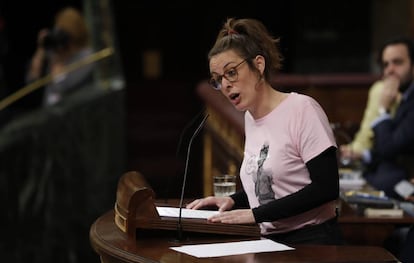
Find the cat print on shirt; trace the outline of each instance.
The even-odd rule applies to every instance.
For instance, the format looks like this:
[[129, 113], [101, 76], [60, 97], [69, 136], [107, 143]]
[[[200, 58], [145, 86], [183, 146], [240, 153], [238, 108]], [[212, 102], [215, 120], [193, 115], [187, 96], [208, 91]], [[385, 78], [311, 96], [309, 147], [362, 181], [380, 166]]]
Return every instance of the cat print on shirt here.
[[260, 204], [265, 204], [275, 199], [274, 197], [275, 195], [271, 186], [272, 184], [272, 174], [270, 170], [266, 170], [262, 167], [268, 156], [269, 149], [269, 145], [266, 143], [264, 143], [261, 149], [257, 162], [258, 167], [257, 168], [255, 184], [255, 193], [258, 199]]

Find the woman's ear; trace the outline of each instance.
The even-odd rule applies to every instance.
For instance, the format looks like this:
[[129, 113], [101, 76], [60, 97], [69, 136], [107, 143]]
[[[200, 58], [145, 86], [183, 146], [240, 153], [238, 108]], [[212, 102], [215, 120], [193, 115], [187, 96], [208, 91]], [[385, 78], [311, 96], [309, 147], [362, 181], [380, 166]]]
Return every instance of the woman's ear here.
[[265, 61], [266, 63], [265, 58], [261, 55], [257, 55], [254, 59], [254, 63], [256, 68], [257, 68], [260, 73], [260, 75], [263, 75], [265, 67]]

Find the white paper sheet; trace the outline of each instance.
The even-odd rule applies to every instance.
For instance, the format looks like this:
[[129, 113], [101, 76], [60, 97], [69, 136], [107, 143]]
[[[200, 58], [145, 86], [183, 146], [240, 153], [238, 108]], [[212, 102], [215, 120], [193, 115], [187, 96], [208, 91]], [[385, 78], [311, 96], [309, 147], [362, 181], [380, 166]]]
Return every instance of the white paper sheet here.
[[236, 242], [218, 243], [208, 244], [192, 245], [188, 245], [177, 247], [169, 247], [172, 249], [179, 252], [185, 253], [192, 256], [200, 258], [225, 256], [252, 253], [267, 252], [278, 251], [293, 250], [294, 248], [266, 239], [260, 239], [262, 240], [244, 241]]
[[[183, 208], [181, 212], [182, 213], [181, 217], [184, 218], [193, 218], [206, 219], [220, 212], [216, 211], [208, 210], [199, 210], [187, 209]], [[173, 207], [161, 207], [157, 206], [156, 208], [160, 216], [171, 217], [179, 217], [179, 208]]]

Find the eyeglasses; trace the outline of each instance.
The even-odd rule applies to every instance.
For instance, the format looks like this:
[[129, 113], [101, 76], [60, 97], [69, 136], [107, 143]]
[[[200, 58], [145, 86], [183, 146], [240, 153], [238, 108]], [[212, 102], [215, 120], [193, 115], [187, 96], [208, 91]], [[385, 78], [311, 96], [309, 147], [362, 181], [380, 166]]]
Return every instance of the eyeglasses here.
[[211, 77], [210, 81], [209, 79], [209, 84], [216, 90], [220, 90], [222, 87], [222, 79], [223, 77], [230, 82], [236, 82], [238, 79], [238, 72], [237, 68], [241, 66], [245, 61], [246, 63], [246, 59], [245, 59], [235, 66], [225, 71], [223, 75], [216, 74], [218, 75]]

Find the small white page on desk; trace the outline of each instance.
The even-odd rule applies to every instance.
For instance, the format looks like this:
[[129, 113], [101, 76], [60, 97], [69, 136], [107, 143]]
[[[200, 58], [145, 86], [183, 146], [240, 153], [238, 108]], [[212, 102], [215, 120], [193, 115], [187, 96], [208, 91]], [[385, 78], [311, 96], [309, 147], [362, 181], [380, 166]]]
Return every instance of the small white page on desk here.
[[199, 258], [211, 257], [215, 257], [235, 255], [251, 253], [268, 252], [278, 251], [293, 250], [294, 248], [273, 241], [268, 239], [261, 239], [263, 240], [243, 241], [238, 242], [218, 243], [208, 244], [192, 245], [188, 245], [177, 247], [171, 247], [171, 249]]
[[[199, 210], [187, 209], [183, 208], [181, 212], [181, 217], [184, 218], [193, 218], [206, 219], [220, 212], [217, 211], [207, 210]], [[171, 217], [179, 217], [179, 211], [180, 209], [176, 207], [161, 207], [157, 206], [156, 208], [160, 216]]]

